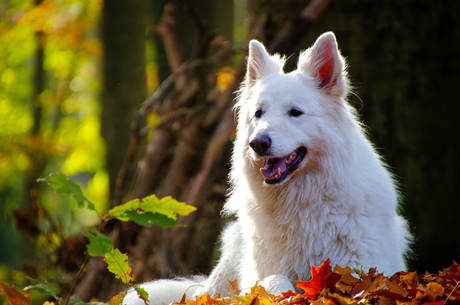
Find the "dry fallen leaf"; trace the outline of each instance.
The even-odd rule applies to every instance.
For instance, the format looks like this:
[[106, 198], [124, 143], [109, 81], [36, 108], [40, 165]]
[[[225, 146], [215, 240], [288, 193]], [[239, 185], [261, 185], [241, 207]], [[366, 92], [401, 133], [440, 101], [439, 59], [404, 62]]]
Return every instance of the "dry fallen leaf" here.
[[330, 266], [330, 260], [328, 259], [318, 267], [312, 266], [311, 271], [312, 279], [309, 281], [295, 281], [298, 287], [305, 291], [301, 296], [307, 297], [315, 301], [317, 295], [322, 289], [326, 287], [331, 288], [335, 288], [336, 283], [340, 280], [341, 276], [337, 273], [333, 272]]
[[1, 286], [5, 294], [7, 299], [10, 303], [10, 304], [17, 305], [31, 305], [32, 303], [30, 297], [28, 298], [21, 293], [16, 289], [14, 285], [11, 287], [3, 283], [0, 283]]

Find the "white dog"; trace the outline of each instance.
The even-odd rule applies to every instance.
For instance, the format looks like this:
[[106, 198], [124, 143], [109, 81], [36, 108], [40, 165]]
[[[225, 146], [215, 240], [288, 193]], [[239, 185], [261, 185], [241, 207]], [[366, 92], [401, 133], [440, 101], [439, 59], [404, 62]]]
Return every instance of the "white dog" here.
[[[238, 128], [232, 160], [230, 197], [224, 208], [226, 214], [236, 214], [239, 220], [227, 226], [223, 233], [222, 257], [209, 278], [156, 281], [142, 285], [149, 293], [152, 305], [180, 301], [186, 289], [188, 298], [208, 292], [211, 296], [227, 294], [228, 280], [237, 279], [241, 290], [247, 291], [258, 282], [270, 292], [278, 294], [283, 291], [294, 290], [293, 280], [309, 280], [311, 265], [318, 266], [329, 257], [332, 266], [353, 267], [364, 270], [374, 267], [388, 275], [405, 269], [405, 257], [411, 239], [405, 220], [397, 214], [398, 194], [392, 177], [366, 136], [362, 126], [356, 118], [355, 110], [347, 103], [346, 98], [350, 89], [343, 57], [339, 53], [334, 35], [330, 32], [319, 37], [313, 47], [300, 54], [297, 70], [287, 74], [283, 73], [284, 59], [277, 55], [269, 56], [262, 44], [253, 40], [250, 44], [246, 79], [242, 85], [237, 105], [238, 113]], [[143, 304], [133, 291], [124, 299], [127, 304]]]

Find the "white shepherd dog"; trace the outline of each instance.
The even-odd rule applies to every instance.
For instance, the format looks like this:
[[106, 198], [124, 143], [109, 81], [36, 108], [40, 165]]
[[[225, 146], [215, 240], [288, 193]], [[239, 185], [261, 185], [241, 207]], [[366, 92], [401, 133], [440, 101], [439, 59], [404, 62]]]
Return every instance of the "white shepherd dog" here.
[[[367, 138], [353, 108], [345, 101], [350, 88], [344, 61], [338, 50], [334, 33], [328, 32], [319, 37], [313, 47], [301, 53], [297, 70], [287, 74], [283, 72], [284, 58], [269, 55], [262, 44], [254, 40], [250, 42], [246, 78], [241, 87], [238, 103], [238, 128], [232, 160], [230, 196], [223, 213], [237, 215], [238, 220], [228, 225], [223, 233], [222, 256], [209, 278], [197, 278], [154, 281], [143, 285], [149, 294], [152, 304], [165, 304], [180, 300], [186, 291], [189, 298], [209, 292], [212, 296], [227, 294], [228, 280], [237, 279], [241, 290], [247, 291], [258, 282], [270, 292], [277, 294], [283, 291], [294, 290], [293, 281], [310, 279], [310, 265], [318, 266], [329, 257], [332, 265], [347, 266], [365, 270], [372, 267], [388, 275], [405, 269], [405, 258], [411, 239], [405, 220], [398, 215], [398, 194], [392, 176]], [[144, 304], [133, 290], [125, 298], [126, 304]]]

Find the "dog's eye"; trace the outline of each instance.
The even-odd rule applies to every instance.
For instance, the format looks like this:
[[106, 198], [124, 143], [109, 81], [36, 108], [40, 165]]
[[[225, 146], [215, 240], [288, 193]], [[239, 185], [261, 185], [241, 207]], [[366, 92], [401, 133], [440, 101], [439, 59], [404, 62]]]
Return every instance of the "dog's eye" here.
[[262, 115], [262, 110], [258, 109], [258, 111], [257, 109], [254, 116], [256, 117], [254, 118], [260, 118]]
[[294, 108], [290, 110], [289, 115], [293, 117], [298, 117], [302, 115], [304, 113], [301, 110]]

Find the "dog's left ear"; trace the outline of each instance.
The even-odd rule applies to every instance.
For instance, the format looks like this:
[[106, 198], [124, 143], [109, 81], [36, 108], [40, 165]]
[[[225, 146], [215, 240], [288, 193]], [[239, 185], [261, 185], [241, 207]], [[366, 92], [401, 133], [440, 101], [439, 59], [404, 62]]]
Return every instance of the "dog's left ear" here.
[[265, 48], [261, 43], [256, 40], [251, 40], [249, 46], [249, 54], [248, 58], [246, 80], [246, 84], [249, 88], [253, 86], [257, 81], [261, 79], [265, 76], [269, 74], [283, 74], [284, 59], [277, 54], [270, 56], [267, 52]]
[[327, 94], [337, 96], [343, 96], [347, 93], [348, 81], [346, 73], [344, 60], [340, 54], [337, 45], [336, 38], [332, 32], [327, 32], [319, 37], [315, 43], [311, 48], [300, 54], [298, 65], [298, 70], [304, 73], [311, 75], [317, 82], [317, 86], [323, 90]]

